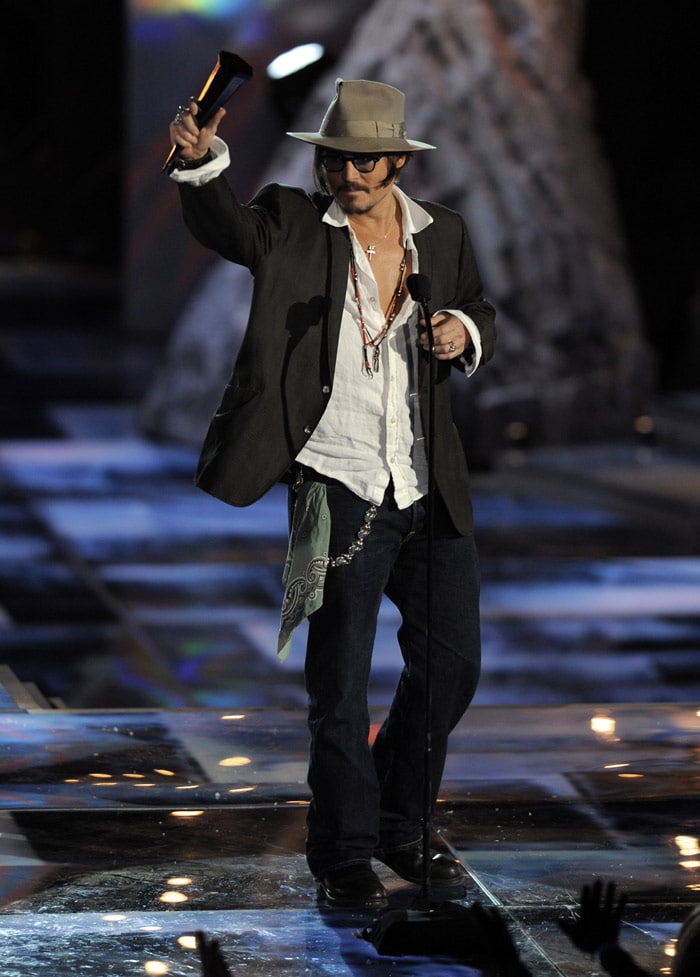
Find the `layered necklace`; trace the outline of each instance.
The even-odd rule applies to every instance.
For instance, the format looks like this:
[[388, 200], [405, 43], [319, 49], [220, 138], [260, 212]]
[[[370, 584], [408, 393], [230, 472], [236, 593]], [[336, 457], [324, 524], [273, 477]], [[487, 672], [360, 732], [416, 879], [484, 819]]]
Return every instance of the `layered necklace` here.
[[[358, 282], [358, 275], [353, 247], [350, 252], [351, 274], [358, 311], [359, 323], [362, 345], [362, 368], [365, 375], [371, 379], [378, 370], [379, 366], [380, 348], [396, 316], [403, 291], [408, 249], [404, 244], [403, 254], [399, 267], [397, 284], [386, 312], [384, 326], [375, 336], [371, 335], [365, 323]], [[373, 349], [371, 366], [369, 359], [369, 348]]]

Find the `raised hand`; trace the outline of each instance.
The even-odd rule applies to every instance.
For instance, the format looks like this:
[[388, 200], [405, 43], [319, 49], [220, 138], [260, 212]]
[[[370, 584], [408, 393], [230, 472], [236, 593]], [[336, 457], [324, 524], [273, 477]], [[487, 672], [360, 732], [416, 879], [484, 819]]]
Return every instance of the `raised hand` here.
[[222, 955], [218, 941], [212, 939], [208, 939], [203, 932], [199, 931], [196, 934], [197, 949], [198, 947], [202, 969], [202, 977], [231, 977], [230, 972]]
[[602, 880], [597, 880], [591, 885], [584, 885], [581, 892], [579, 909], [572, 918], [565, 918], [558, 921], [559, 926], [577, 948], [592, 955], [603, 946], [618, 942], [622, 912], [626, 904], [626, 897], [622, 894], [616, 901], [616, 887], [613, 881], [604, 886]]
[[531, 977], [530, 973], [521, 960], [506, 921], [495, 907], [485, 907], [476, 901], [470, 908], [478, 925], [480, 936], [480, 959], [479, 964], [490, 977]]
[[200, 129], [195, 122], [199, 109], [196, 99], [191, 97], [185, 106], [179, 106], [176, 114], [169, 126], [169, 134], [172, 143], [180, 147], [182, 159], [195, 160], [204, 157], [207, 153], [221, 121], [227, 112], [223, 107], [218, 110], [207, 124]]

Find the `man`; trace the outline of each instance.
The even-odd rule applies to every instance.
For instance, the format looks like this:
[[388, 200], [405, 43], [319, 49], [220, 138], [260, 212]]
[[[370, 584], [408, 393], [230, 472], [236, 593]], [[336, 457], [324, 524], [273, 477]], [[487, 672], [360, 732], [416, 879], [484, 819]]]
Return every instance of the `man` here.
[[[462, 217], [438, 205], [410, 200], [396, 184], [412, 155], [435, 147], [406, 138], [403, 93], [375, 81], [340, 81], [318, 132], [288, 134], [315, 146], [314, 172], [318, 193], [274, 184], [263, 188], [248, 206], [238, 203], [221, 171], [229, 165], [228, 147], [215, 135], [225, 110], [198, 131], [195, 101], [180, 109], [170, 126], [171, 141], [181, 148], [179, 167], [171, 173], [179, 186], [185, 222], [200, 243], [249, 268], [255, 278], [250, 317], [230, 383], [206, 436], [195, 480], [202, 489], [233, 505], [250, 505], [278, 481], [288, 481], [293, 514], [279, 651], [286, 655], [293, 626], [308, 615], [305, 674], [309, 703], [311, 801], [307, 822], [307, 861], [327, 905], [378, 908], [387, 903], [386, 891], [371, 865], [374, 857], [411, 883], [420, 884], [428, 870], [431, 886], [450, 892], [463, 891], [466, 874], [461, 864], [444, 853], [432, 854], [425, 870], [422, 834], [425, 741], [427, 552], [431, 551], [435, 613], [431, 622], [430, 800], [435, 804], [450, 733], [470, 703], [479, 675], [478, 564], [475, 552], [467, 464], [451, 415], [449, 379], [454, 368], [471, 372], [491, 356], [495, 339], [493, 309], [486, 301]], [[384, 593], [398, 606], [402, 621], [398, 639], [405, 665], [389, 714], [370, 748], [367, 691], [378, 611]], [[405, 280], [417, 272], [430, 279], [434, 309], [434, 479], [432, 547], [427, 546], [426, 507], [429, 478], [426, 444], [430, 373], [429, 336]]]

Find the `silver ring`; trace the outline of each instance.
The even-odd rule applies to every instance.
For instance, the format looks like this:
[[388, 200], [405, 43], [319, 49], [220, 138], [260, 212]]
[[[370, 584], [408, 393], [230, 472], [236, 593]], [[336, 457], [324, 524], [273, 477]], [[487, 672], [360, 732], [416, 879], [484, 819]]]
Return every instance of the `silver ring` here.
[[456, 351], [456, 345], [454, 341], [450, 341], [448, 348], [448, 352], [453, 355]]

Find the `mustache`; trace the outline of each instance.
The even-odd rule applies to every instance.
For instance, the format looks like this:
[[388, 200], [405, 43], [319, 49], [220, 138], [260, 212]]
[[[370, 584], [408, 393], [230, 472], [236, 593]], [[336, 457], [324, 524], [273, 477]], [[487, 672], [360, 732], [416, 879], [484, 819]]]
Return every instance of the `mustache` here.
[[349, 182], [345, 182], [338, 187], [338, 192], [351, 192], [366, 191], [366, 187], [362, 185]]

